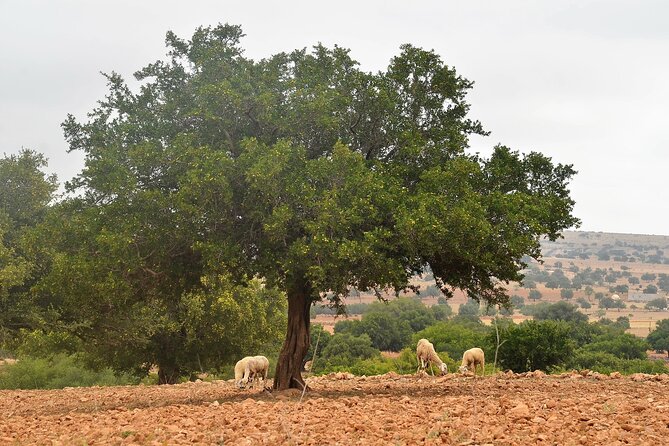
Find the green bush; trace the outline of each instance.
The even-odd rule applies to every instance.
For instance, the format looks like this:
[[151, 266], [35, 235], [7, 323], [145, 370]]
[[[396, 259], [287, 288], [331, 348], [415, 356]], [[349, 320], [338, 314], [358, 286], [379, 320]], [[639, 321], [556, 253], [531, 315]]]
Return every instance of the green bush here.
[[3, 366], [0, 370], [0, 388], [5, 389], [58, 389], [66, 387], [103, 386], [137, 384], [139, 380], [128, 375], [116, 375], [111, 369], [107, 368], [96, 371], [86, 367], [73, 356], [60, 353], [48, 358], [24, 358], [13, 364]]
[[656, 374], [669, 372], [663, 361], [654, 361], [643, 359], [622, 359], [612, 354], [601, 351], [590, 351], [579, 348], [568, 362], [566, 369], [587, 369], [601, 373], [609, 374], [616, 371], [624, 374], [641, 373]]
[[[457, 321], [448, 321], [435, 324], [415, 334], [412, 339], [412, 345], [415, 353], [415, 347], [419, 339], [423, 338], [427, 339], [434, 344], [435, 350], [439, 352], [446, 352], [450, 358], [461, 358], [465, 350], [474, 347], [480, 347], [486, 350], [485, 335], [489, 329], [480, 323], [467, 322], [460, 319]], [[441, 359], [446, 362], [443, 356]]]

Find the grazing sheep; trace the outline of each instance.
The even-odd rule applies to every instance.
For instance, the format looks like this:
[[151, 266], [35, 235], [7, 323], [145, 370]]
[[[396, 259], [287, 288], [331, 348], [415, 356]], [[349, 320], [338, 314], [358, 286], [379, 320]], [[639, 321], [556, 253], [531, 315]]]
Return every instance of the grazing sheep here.
[[474, 375], [476, 375], [476, 369], [479, 364], [481, 367], [482, 375], [486, 374], [484, 370], [485, 362], [484, 353], [482, 349], [478, 348], [473, 348], [464, 352], [462, 361], [462, 365], [458, 368], [461, 373], [465, 373], [470, 370], [474, 372]]
[[245, 357], [238, 361], [235, 366], [235, 385], [240, 388], [244, 388], [251, 382], [253, 387], [255, 387], [255, 380], [262, 381], [263, 386], [267, 377], [269, 366], [269, 362], [267, 358], [263, 356], [254, 356], [252, 357]]
[[439, 369], [442, 375], [447, 373], [447, 366], [439, 357], [435, 351], [433, 344], [426, 339], [420, 339], [418, 342], [416, 352], [419, 365], [417, 372], [422, 369], [423, 371], [428, 365], [436, 365]]

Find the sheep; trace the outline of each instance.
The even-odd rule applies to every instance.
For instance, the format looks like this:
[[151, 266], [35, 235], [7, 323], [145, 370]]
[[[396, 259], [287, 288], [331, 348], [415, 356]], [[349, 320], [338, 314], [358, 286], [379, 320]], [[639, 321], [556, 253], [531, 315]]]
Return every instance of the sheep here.
[[485, 359], [483, 350], [479, 348], [473, 348], [464, 352], [461, 366], [459, 368], [460, 373], [465, 373], [470, 370], [473, 371], [476, 377], [476, 369], [479, 364], [481, 367], [482, 375], [486, 374], [484, 369], [485, 365]]
[[235, 383], [238, 388], [245, 388], [251, 381], [253, 388], [256, 380], [262, 381], [263, 386], [267, 377], [269, 366], [269, 362], [267, 358], [263, 356], [251, 356], [243, 358], [236, 363], [234, 371], [235, 371]]
[[[426, 339], [420, 339], [418, 342], [416, 352], [419, 365], [417, 371], [425, 369], [429, 363], [430, 366], [437, 365], [442, 375], [447, 373], [447, 366], [439, 357], [435, 351], [433, 344]], [[432, 373], [434, 375], [433, 370]]]

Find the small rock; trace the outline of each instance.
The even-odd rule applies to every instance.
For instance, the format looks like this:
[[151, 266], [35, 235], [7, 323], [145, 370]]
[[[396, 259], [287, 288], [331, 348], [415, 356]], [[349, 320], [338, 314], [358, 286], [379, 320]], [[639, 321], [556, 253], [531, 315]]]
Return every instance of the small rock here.
[[529, 418], [530, 416], [530, 412], [529, 408], [526, 404], [521, 402], [511, 409], [510, 409], [508, 413], [511, 417], [516, 418]]

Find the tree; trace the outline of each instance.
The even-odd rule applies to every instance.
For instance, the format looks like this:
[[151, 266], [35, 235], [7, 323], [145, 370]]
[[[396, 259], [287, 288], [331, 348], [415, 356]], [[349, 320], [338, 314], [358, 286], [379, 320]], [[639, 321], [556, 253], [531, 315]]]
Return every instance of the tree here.
[[49, 205], [58, 186], [55, 175], [47, 175], [43, 170], [47, 165], [47, 160], [42, 154], [29, 150], [22, 150], [16, 155], [4, 156], [0, 161], [0, 345], [5, 344], [6, 339], [13, 338], [20, 329], [33, 329], [39, 326], [50, 306], [51, 302], [38, 300], [29, 290], [44, 273], [48, 262], [40, 254], [40, 247], [31, 245], [30, 232], [43, 221], [49, 210]]
[[575, 346], [575, 341], [570, 337], [571, 329], [571, 324], [561, 321], [546, 320], [542, 321], [527, 320], [518, 325], [510, 324], [505, 327], [502, 337], [506, 342], [499, 348], [499, 360], [501, 367], [513, 370], [515, 372], [524, 372], [538, 369], [548, 371], [552, 367], [564, 362], [573, 353]]
[[469, 135], [486, 135], [480, 123], [467, 117], [469, 106], [464, 97], [472, 85], [433, 53], [405, 44], [386, 71], [374, 74], [361, 71], [346, 49], [317, 45], [312, 51], [298, 50], [257, 61], [244, 57], [240, 42], [243, 33], [238, 26], [221, 25], [197, 30], [189, 42], [167, 33], [170, 61], [150, 64], [135, 75], [143, 87], [135, 94], [117, 74], [108, 75], [110, 93], [90, 115], [90, 121], [81, 124], [70, 116], [63, 125], [71, 150], [83, 150], [87, 168], [70, 185], [69, 211], [94, 224], [83, 248], [111, 255], [107, 242], [114, 240], [123, 260], [110, 277], [141, 306], [151, 294], [167, 308], [178, 305], [181, 295], [203, 288], [199, 277], [226, 271], [238, 282], [257, 275], [286, 292], [288, 303], [288, 328], [275, 373], [274, 388], [304, 387], [300, 366], [309, 347], [309, 308], [314, 300], [328, 299], [333, 306], [341, 306], [351, 286], [361, 291], [410, 289], [409, 279], [429, 266], [439, 287], [450, 296], [454, 287], [494, 305], [509, 300], [504, 284], [522, 279], [523, 256], [540, 258], [540, 238], [556, 239], [562, 230], [578, 224], [567, 186], [575, 172], [571, 165], [556, 164], [539, 153], [522, 154], [498, 145], [488, 159], [467, 153]]
[[528, 298], [536, 301], [537, 300], [541, 299], [542, 295], [538, 290], [530, 290], [529, 295], [528, 293]]
[[657, 286], [653, 285], [654, 284], [649, 284], [644, 290], [643, 292], [646, 294], [656, 294], [658, 290]]
[[573, 298], [574, 294], [573, 290], [569, 289], [561, 289], [560, 292], [560, 294], [563, 299], [567, 299], [569, 300]]
[[655, 328], [647, 337], [648, 342], [650, 343], [651, 347], [657, 351], [666, 351], [669, 358], [669, 319], [663, 319], [658, 321]]
[[510, 301], [514, 308], [520, 309], [525, 306], [525, 300], [522, 296], [514, 295], [510, 297]]
[[648, 309], [662, 310], [666, 309], [669, 304], [668, 303], [667, 298], [663, 297], [658, 297], [660, 298], [653, 299], [647, 302], [645, 306]]
[[459, 306], [458, 311], [458, 315], [463, 316], [474, 316], [478, 318], [481, 310], [479, 302], [473, 299], [469, 299], [466, 303]]
[[610, 297], [602, 297], [604, 298], [600, 299], [599, 304], [600, 308], [608, 309], [617, 308], [625, 308], [626, 306], [624, 302], [623, 301], [614, 299]]
[[559, 320], [569, 322], [588, 322], [588, 317], [579, 311], [577, 306], [563, 301], [561, 301], [543, 308], [538, 309], [534, 314], [534, 320]]

